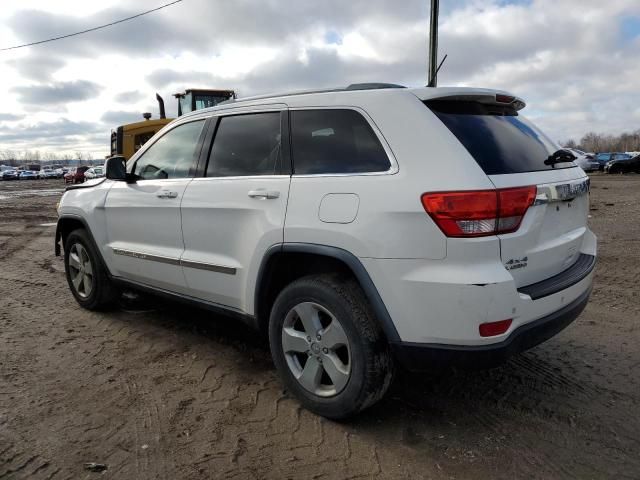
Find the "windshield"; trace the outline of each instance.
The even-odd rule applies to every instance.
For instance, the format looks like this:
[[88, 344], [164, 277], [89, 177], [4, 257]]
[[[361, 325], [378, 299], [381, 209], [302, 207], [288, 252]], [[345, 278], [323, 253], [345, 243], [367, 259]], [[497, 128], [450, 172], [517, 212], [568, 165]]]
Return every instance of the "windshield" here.
[[219, 95], [207, 94], [198, 94], [194, 96], [195, 100], [195, 110], [212, 107], [231, 98], [229, 95], [225, 95], [217, 94]]
[[436, 100], [424, 102], [438, 117], [468, 151], [487, 175], [520, 173], [574, 167], [573, 162], [544, 162], [558, 150], [557, 146], [530, 122], [518, 114], [513, 108], [506, 106], [487, 105], [471, 101], [457, 101]]

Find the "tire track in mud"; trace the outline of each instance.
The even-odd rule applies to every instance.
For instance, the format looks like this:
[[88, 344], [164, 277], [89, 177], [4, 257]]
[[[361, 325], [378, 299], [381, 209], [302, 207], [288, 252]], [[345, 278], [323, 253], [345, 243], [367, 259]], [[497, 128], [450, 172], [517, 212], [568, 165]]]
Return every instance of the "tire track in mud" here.
[[41, 480], [52, 479], [60, 470], [48, 460], [44, 458], [40, 455], [34, 454], [26, 449], [20, 448], [13, 444], [8, 438], [0, 437], [0, 445], [7, 445], [0, 448], [0, 479], [16, 479], [21, 478], [37, 480]]

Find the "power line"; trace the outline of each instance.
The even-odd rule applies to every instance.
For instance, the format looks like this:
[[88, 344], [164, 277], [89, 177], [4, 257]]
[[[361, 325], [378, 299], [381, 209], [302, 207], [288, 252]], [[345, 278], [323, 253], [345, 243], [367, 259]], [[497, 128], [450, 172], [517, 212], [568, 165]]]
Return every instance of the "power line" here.
[[131, 20], [160, 10], [181, 2], [184, 0], [176, 0], [158, 7], [132, 16], [106, 24], [85, 30], [44, 40], [29, 43], [0, 49], [0, 51], [5, 51], [37, 45], [71, 37], [91, 32], [105, 28]]

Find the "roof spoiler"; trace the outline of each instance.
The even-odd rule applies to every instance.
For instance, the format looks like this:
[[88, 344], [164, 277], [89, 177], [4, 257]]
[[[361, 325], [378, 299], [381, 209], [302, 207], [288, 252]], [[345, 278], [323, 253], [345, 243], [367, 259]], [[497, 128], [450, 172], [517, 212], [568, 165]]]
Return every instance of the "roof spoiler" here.
[[426, 101], [436, 101], [440, 100], [455, 101], [461, 101], [476, 102], [489, 105], [511, 106], [513, 108], [517, 111], [522, 110], [527, 104], [520, 98], [512, 95], [499, 93], [489, 93], [479, 92], [477, 93], [454, 93], [435, 96], [424, 99]]

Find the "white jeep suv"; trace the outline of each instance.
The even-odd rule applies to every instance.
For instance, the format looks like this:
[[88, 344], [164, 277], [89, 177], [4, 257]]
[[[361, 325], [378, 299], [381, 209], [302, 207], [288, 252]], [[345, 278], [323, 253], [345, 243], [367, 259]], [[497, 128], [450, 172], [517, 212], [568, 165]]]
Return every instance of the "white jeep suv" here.
[[586, 305], [590, 292], [596, 255], [596, 238], [587, 226], [589, 180], [568, 155], [519, 114], [525, 102], [505, 92], [470, 88], [404, 88], [381, 84], [362, 84], [334, 90], [236, 100], [179, 117], [160, 131], [126, 163], [119, 156], [107, 160], [106, 178], [68, 188], [60, 203], [55, 252], [62, 242], [68, 284], [79, 305], [95, 310], [112, 304], [123, 287], [152, 292], [230, 314], [268, 333], [273, 360], [284, 384], [306, 408], [329, 418], [345, 418], [373, 404], [385, 394], [397, 364], [413, 370], [438, 368], [443, 363], [496, 361], [547, 340], [575, 319]]

